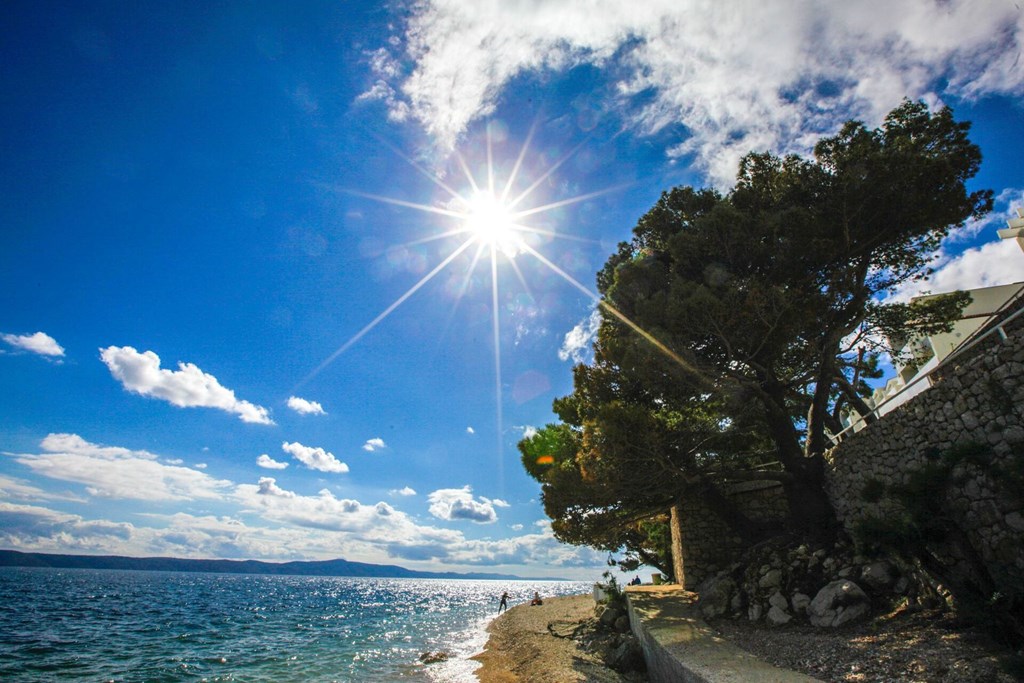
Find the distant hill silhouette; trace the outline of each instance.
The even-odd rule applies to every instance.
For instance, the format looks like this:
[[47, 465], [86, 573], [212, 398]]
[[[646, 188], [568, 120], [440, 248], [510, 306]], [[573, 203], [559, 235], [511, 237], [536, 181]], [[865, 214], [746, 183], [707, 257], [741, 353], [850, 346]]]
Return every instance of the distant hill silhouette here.
[[[250, 560], [201, 560], [164, 557], [139, 558], [120, 556], [102, 556], [31, 553], [9, 550], [0, 550], [0, 566], [103, 569], [153, 571], [196, 572], [271, 575], [335, 576], [348, 577], [407, 578], [514, 580], [526, 580], [513, 575], [485, 573], [426, 572], [410, 570], [396, 565], [381, 565], [349, 561], [341, 559], [322, 561], [295, 561], [279, 563]], [[552, 578], [540, 580], [562, 580]]]

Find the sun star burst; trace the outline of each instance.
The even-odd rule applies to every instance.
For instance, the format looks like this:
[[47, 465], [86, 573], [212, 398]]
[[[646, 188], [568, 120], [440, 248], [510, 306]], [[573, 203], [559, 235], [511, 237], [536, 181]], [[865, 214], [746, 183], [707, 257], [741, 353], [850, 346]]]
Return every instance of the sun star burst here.
[[686, 362], [649, 333], [641, 328], [531, 245], [529, 236], [540, 236], [588, 242], [595, 241], [525, 224], [524, 220], [542, 213], [588, 200], [622, 188], [613, 187], [527, 208], [518, 208], [519, 204], [531, 196], [557, 169], [577, 152], [583, 142], [544, 171], [529, 187], [513, 198], [509, 198], [532, 138], [532, 130], [519, 154], [510, 176], [500, 192], [495, 192], [494, 173], [490, 136], [487, 141], [487, 183], [477, 183], [461, 155], [457, 156], [469, 186], [468, 191], [460, 192], [451, 187], [436, 174], [429, 171], [396, 149], [391, 148], [415, 169], [448, 194], [448, 202], [426, 204], [350, 190], [354, 195], [443, 217], [458, 222], [450, 229], [406, 244], [419, 244], [458, 237], [464, 238], [445, 258], [327, 358], [301, 382], [300, 386], [314, 377], [371, 330], [472, 246], [477, 247], [465, 276], [462, 293], [466, 293], [471, 276], [484, 252], [489, 252], [492, 330], [494, 347], [495, 389], [499, 478], [503, 476], [501, 457], [503, 434], [501, 362], [498, 254], [505, 256], [525, 288], [526, 281], [514, 258], [521, 254], [529, 255], [559, 277], [590, 298], [603, 309], [656, 347], [668, 357], [685, 368], [689, 367]]
[[464, 227], [469, 236], [477, 242], [502, 253], [512, 259], [520, 252], [522, 239], [515, 221], [515, 214], [509, 205], [489, 190], [478, 190], [470, 198], [467, 205]]

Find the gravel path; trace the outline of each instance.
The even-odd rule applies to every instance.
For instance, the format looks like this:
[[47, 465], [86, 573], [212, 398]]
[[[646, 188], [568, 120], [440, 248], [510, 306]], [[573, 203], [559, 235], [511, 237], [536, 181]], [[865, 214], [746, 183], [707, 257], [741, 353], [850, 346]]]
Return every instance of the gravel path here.
[[832, 631], [805, 626], [771, 628], [741, 620], [716, 619], [710, 624], [730, 641], [765, 661], [806, 674], [830, 683], [1014, 683], [1024, 671], [1014, 669], [1008, 660], [1014, 653], [996, 644], [977, 628], [966, 627], [950, 614], [931, 611], [914, 613], [897, 612], [868, 622]]

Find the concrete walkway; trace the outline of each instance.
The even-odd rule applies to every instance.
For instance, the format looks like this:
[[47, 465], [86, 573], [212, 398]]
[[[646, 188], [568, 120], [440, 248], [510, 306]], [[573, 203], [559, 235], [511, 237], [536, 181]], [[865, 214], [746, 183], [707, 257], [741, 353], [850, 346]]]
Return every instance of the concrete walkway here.
[[626, 590], [632, 627], [643, 648], [651, 683], [685, 682], [690, 683], [810, 683], [818, 679], [767, 664], [723, 639], [703, 621], [696, 605], [697, 595], [683, 590], [678, 586], [630, 586]]

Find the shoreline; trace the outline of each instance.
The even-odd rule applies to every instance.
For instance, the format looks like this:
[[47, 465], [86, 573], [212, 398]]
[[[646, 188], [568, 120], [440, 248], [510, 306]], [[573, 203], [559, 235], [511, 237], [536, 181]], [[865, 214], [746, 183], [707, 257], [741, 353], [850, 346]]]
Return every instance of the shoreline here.
[[514, 683], [534, 681], [549, 683], [575, 683], [579, 681], [592, 681], [596, 683], [622, 683], [628, 680], [604, 664], [597, 656], [581, 647], [573, 637], [586, 622], [594, 619], [595, 603], [591, 594], [545, 598], [543, 604], [538, 606], [523, 604], [512, 607], [492, 620], [486, 628], [489, 637], [483, 651], [470, 658], [482, 664], [474, 673], [479, 683]]

